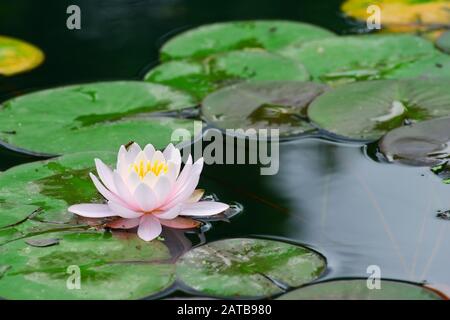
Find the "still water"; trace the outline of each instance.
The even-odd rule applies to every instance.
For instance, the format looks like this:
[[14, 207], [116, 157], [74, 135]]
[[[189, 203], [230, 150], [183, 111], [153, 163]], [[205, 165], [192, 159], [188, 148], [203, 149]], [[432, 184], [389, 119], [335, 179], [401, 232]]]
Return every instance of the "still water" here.
[[[436, 218], [438, 210], [450, 210], [450, 185], [446, 185], [427, 169], [377, 162], [367, 155], [365, 146], [341, 144], [311, 138], [281, 143], [280, 170], [276, 176], [260, 176], [259, 166], [229, 165], [209, 165], [204, 172], [205, 179], [199, 185], [215, 192], [222, 201], [229, 202], [235, 201], [243, 205], [245, 212], [233, 218], [231, 223], [219, 222], [206, 234], [207, 240], [251, 235], [282, 239], [295, 243], [305, 244], [321, 252], [328, 259], [328, 270], [324, 278], [367, 277], [366, 268], [372, 264], [381, 267], [382, 277], [439, 284], [450, 284], [449, 222]], [[245, 1], [130, 0], [28, 1], [23, 0], [7, 1], [1, 0], [0, 5], [0, 33], [33, 42], [46, 53], [46, 62], [34, 71], [0, 80], [0, 100], [38, 89], [81, 82], [121, 79], [139, 79], [149, 67], [157, 63], [159, 46], [172, 35], [198, 25], [212, 22], [251, 19], [287, 19], [312, 23], [342, 34], [358, 32], [358, 26], [344, 19], [339, 12], [340, 0], [290, 1], [255, 0]], [[65, 29], [66, 9], [69, 4], [78, 4], [82, 12], [82, 28], [79, 32]], [[0, 149], [0, 171], [17, 164], [35, 160]]]

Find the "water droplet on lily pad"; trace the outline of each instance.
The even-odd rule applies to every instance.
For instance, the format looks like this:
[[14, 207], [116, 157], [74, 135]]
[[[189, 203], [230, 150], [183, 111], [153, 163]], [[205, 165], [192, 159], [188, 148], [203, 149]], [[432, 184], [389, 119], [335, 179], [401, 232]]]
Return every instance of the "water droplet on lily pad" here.
[[36, 47], [22, 40], [4, 36], [0, 36], [0, 75], [9, 76], [32, 69], [41, 64], [44, 59], [44, 55], [42, 51]]
[[289, 244], [277, 241], [245, 238], [237, 238], [213, 242], [193, 249], [180, 258], [177, 264], [177, 276], [185, 285], [202, 294], [221, 297], [268, 297], [282, 292], [291, 287], [296, 287], [312, 281], [319, 277], [326, 268], [325, 259], [317, 253], [304, 247]]
[[327, 90], [326, 86], [309, 82], [269, 81], [258, 83], [244, 83], [222, 89], [211, 94], [204, 99], [201, 107], [202, 115], [207, 122], [221, 129], [276, 129], [280, 130], [280, 136], [289, 136], [310, 132], [314, 129], [305, 119], [307, 107], [315, 98]]
[[184, 32], [169, 40], [161, 49], [161, 59], [165, 61], [173, 59], [188, 58], [203, 58], [217, 53], [238, 50], [249, 48], [256, 48], [265, 49], [269, 51], [276, 51], [292, 43], [303, 43], [315, 39], [335, 36], [332, 32], [319, 27], [303, 23], [276, 20], [268, 21], [245, 21], [218, 23], [203, 26]]

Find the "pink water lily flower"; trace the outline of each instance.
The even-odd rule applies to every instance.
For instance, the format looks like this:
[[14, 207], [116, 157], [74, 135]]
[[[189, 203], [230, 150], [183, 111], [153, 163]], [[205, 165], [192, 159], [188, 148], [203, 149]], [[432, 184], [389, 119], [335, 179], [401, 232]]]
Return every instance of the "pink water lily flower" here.
[[96, 167], [100, 180], [90, 172], [91, 178], [98, 191], [106, 198], [108, 204], [79, 204], [69, 207], [69, 211], [78, 215], [91, 218], [99, 218], [115, 216], [121, 217], [108, 225], [112, 228], [128, 229], [138, 227], [138, 236], [146, 241], [150, 241], [159, 236], [162, 230], [162, 225], [173, 228], [190, 228], [196, 225], [194, 220], [179, 216], [198, 217], [211, 216], [225, 211], [229, 206], [223, 203], [211, 201], [200, 201], [204, 192], [196, 189], [203, 166], [203, 157], [194, 163], [190, 155], [181, 172], [181, 152], [170, 143], [163, 152], [156, 150], [150, 143], [142, 150], [136, 142], [127, 148], [121, 146], [118, 155], [117, 168], [113, 171], [99, 159], [95, 159]]

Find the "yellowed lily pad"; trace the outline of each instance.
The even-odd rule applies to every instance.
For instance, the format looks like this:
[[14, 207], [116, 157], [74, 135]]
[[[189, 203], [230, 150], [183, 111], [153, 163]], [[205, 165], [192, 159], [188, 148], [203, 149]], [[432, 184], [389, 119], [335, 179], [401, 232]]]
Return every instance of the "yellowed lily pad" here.
[[371, 5], [378, 5], [381, 10], [381, 19], [382, 27], [387, 29], [392, 32], [401, 32], [422, 31], [436, 28], [441, 26], [450, 24], [450, 1], [446, 0], [378, 0], [374, 1], [366, 0], [347, 0], [341, 7], [342, 11], [349, 16], [358, 20], [365, 21], [372, 14], [367, 12], [367, 8]]
[[42, 63], [44, 59], [44, 55], [42, 51], [36, 47], [24, 41], [4, 36], [0, 36], [0, 75], [9, 76], [29, 70], [34, 68]]

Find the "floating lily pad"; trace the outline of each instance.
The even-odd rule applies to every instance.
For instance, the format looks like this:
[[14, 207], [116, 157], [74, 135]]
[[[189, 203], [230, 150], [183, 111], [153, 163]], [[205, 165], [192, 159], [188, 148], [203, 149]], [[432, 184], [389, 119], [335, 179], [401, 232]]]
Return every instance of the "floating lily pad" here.
[[22, 151], [41, 154], [61, 154], [85, 151], [117, 151], [121, 144], [125, 144], [131, 140], [144, 144], [151, 143], [158, 147], [162, 147], [168, 144], [173, 130], [177, 128], [183, 128], [193, 131], [193, 122], [185, 119], [176, 119], [164, 117], [169, 112], [173, 113], [194, 106], [194, 102], [190, 96], [165, 86], [135, 81], [115, 81], [76, 85], [41, 91], [18, 97], [5, 102], [0, 107], [0, 138], [8, 147]]
[[450, 160], [450, 118], [439, 118], [414, 124], [396, 129], [386, 134], [381, 140], [379, 144], [380, 150], [390, 161], [397, 161], [409, 164], [423, 166], [435, 166], [443, 164]]
[[341, 86], [318, 97], [308, 108], [308, 115], [311, 120], [320, 127], [333, 134], [350, 139], [370, 141], [378, 139], [387, 132], [403, 125], [418, 121], [426, 120], [450, 115], [450, 92], [448, 88], [450, 84], [450, 80], [437, 79], [433, 80], [391, 80], [371, 81], [354, 83]]
[[288, 46], [280, 53], [304, 64], [315, 80], [330, 83], [337, 83], [387, 78], [390, 73], [403, 66], [421, 59], [435, 55], [436, 51], [432, 43], [419, 37], [408, 35], [368, 35], [364, 36], [346, 36], [312, 41], [300, 46]]
[[383, 78], [388, 79], [418, 78], [426, 79], [439, 78], [450, 78], [450, 56], [442, 53], [437, 52], [431, 56], [417, 60], [413, 62], [403, 65], [385, 74]]
[[215, 92], [206, 97], [203, 102], [201, 108], [204, 119], [215, 126], [222, 129], [242, 129], [247, 130], [248, 128], [261, 129], [280, 129], [280, 136], [288, 136], [312, 131], [313, 127], [305, 120], [307, 106], [318, 96], [324, 92], [328, 87], [316, 83], [302, 82], [270, 81], [261, 83], [243, 83], [225, 88]]
[[342, 280], [332, 281], [309, 285], [283, 295], [278, 298], [280, 300], [442, 300], [441, 296], [435, 292], [419, 285], [403, 282], [385, 280], [381, 280], [381, 289], [369, 289], [367, 283], [368, 279], [354, 279], [350, 280]]
[[444, 33], [437, 39], [436, 44], [437, 47], [444, 52], [448, 54], [450, 54], [450, 31], [448, 31]]
[[173, 59], [188, 58], [203, 58], [216, 53], [243, 49], [248, 48], [258, 48], [265, 49], [269, 51], [275, 51], [292, 43], [303, 43], [315, 39], [335, 36], [332, 32], [326, 30], [312, 25], [294, 22], [273, 20], [274, 21], [247, 21], [220, 23], [202, 26], [198, 28], [190, 30], [179, 35], [168, 41], [161, 49], [161, 59], [165, 61]]
[[347, 0], [342, 6], [342, 10], [349, 16], [362, 21], [366, 21], [371, 14], [367, 12], [367, 8], [371, 5], [377, 5], [381, 11], [381, 17], [382, 27], [394, 32], [400, 32], [423, 31], [441, 25], [448, 25], [450, 20], [450, 3], [446, 0], [380, 0], [376, 1], [364, 0]]
[[[58, 245], [43, 247], [37, 247], [20, 240], [0, 246], [0, 253], [2, 257], [2, 263], [9, 266], [0, 279], [0, 296], [9, 299], [136, 299], [147, 297], [162, 291], [169, 287], [175, 280], [175, 265], [170, 263], [170, 254], [168, 249], [161, 241], [144, 242], [135, 235], [129, 234], [121, 238], [120, 233], [114, 233], [92, 232], [55, 233], [51, 235], [59, 237], [60, 241]], [[31, 239], [35, 241], [42, 241], [42, 235]]]
[[253, 239], [228, 239], [207, 244], [192, 250], [185, 254], [177, 263], [177, 274], [180, 280], [193, 289], [202, 294], [224, 297], [266, 297], [283, 292], [286, 288], [299, 286], [309, 282], [319, 277], [326, 267], [326, 262], [320, 255], [306, 248], [276, 241]]
[[[94, 157], [100, 158], [110, 165], [116, 160], [116, 153], [102, 152], [89, 152], [67, 155], [59, 158], [17, 166], [0, 174], [0, 227], [0, 247], [1, 265], [8, 267], [0, 279], [0, 297], [11, 299], [136, 299], [159, 293], [169, 287], [175, 279], [175, 268], [166, 245], [156, 240], [149, 242], [142, 241], [134, 233], [118, 232], [110, 233], [103, 230], [101, 220], [89, 221], [66, 211], [69, 205], [79, 203], [100, 203], [104, 201], [95, 188], [88, 175], [89, 171], [94, 171]], [[81, 273], [81, 289], [68, 289], [66, 285], [70, 275], [66, 269], [71, 266], [79, 266]], [[93, 226], [97, 226], [100, 231], [94, 231]]]
[[246, 80], [251, 81], [290, 80], [304, 81], [309, 79], [309, 75], [301, 63], [273, 54], [262, 51], [255, 51], [245, 50], [215, 55], [202, 60], [189, 60], [171, 61], [160, 65], [149, 71], [145, 77], [145, 81], [164, 84], [190, 93], [200, 100], [210, 93], [222, 87]]
[[95, 172], [94, 158], [98, 157], [111, 165], [115, 160], [117, 153], [99, 152], [88, 152], [69, 155], [55, 159], [16, 166], [0, 174], [0, 198], [2, 202], [0, 206], [0, 244], [16, 239], [28, 237], [39, 233], [68, 228], [87, 227], [83, 221], [78, 221], [76, 217], [67, 211], [68, 206], [79, 203], [100, 203], [104, 200], [98, 193], [89, 176], [89, 172]]
[[36, 47], [24, 41], [4, 36], [0, 36], [0, 75], [9, 76], [32, 69], [41, 64], [44, 59], [44, 53]]

